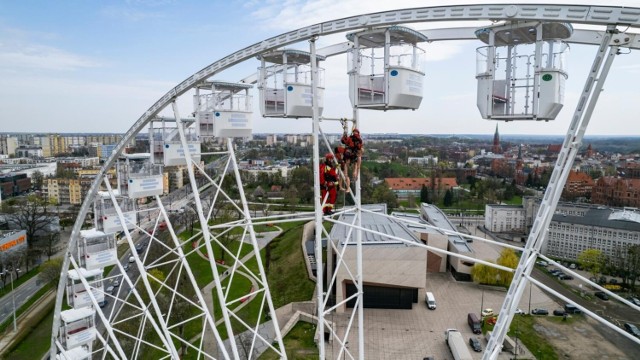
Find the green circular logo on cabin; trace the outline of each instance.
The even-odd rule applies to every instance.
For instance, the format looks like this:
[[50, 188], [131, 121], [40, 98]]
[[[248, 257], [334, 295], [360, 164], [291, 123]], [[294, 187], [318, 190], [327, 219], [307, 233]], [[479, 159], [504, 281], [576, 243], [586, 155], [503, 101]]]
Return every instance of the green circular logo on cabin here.
[[544, 81], [548, 81], [552, 80], [553, 76], [550, 74], [545, 74], [542, 76], [542, 80]]

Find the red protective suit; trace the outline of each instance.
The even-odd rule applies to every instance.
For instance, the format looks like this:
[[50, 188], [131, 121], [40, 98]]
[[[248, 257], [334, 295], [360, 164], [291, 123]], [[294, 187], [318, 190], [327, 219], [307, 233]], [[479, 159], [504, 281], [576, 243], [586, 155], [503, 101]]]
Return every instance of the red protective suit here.
[[337, 197], [336, 183], [338, 179], [337, 172], [333, 164], [327, 164], [327, 161], [326, 161], [320, 165], [320, 174], [321, 202], [324, 202], [325, 198], [329, 194], [323, 207], [323, 214], [328, 215], [332, 214], [333, 210]]

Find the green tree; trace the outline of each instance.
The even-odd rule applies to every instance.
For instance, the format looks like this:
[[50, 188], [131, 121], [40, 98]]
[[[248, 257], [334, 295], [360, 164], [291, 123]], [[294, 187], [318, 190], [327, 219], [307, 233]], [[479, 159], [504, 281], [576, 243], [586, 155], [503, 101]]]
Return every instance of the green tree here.
[[452, 189], [447, 189], [447, 190], [445, 193], [443, 202], [445, 207], [450, 207], [453, 203], [453, 194], [451, 190]]
[[[502, 249], [502, 252], [497, 260], [497, 264], [514, 269], [518, 266], [519, 259], [514, 250], [509, 248]], [[500, 276], [498, 282], [501, 285], [505, 286], [509, 286], [513, 278], [513, 272], [509, 272], [502, 270], [497, 270]]]
[[43, 173], [38, 170], [37, 170], [33, 172], [31, 176], [32, 188], [36, 190], [41, 190], [43, 186], [44, 178], [44, 177]]
[[396, 196], [388, 186], [388, 185], [384, 182], [374, 188], [372, 196], [372, 201], [379, 203], [386, 203], [389, 211], [393, 209], [397, 208], [397, 200]]
[[40, 270], [39, 279], [43, 281], [47, 284], [57, 284], [59, 280], [61, 272], [62, 264], [62, 259], [58, 258], [54, 258], [45, 262], [40, 266]]
[[420, 192], [420, 201], [423, 203], [429, 203], [430, 201], [429, 193], [429, 189], [424, 185], [422, 185]]
[[583, 268], [591, 273], [594, 277], [600, 273], [605, 263], [606, 258], [601, 250], [595, 249], [588, 249], [578, 254], [578, 261]]
[[473, 281], [480, 284], [491, 285], [495, 285], [497, 282], [498, 269], [487, 265], [475, 263], [471, 270], [471, 274]]

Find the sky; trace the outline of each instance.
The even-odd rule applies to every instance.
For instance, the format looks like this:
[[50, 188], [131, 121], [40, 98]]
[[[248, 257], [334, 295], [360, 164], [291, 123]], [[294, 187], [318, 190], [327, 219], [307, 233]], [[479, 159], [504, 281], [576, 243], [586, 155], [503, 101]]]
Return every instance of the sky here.
[[[285, 32], [324, 21], [385, 10], [427, 6], [482, 3], [477, 1], [387, 0], [198, 0], [24, 1], [0, 0], [0, 132], [125, 132], [154, 103], [175, 85], [210, 64], [240, 49]], [[493, 134], [496, 122], [482, 119], [476, 107], [475, 49], [483, 44], [477, 40], [423, 44], [427, 54], [424, 96], [420, 109], [415, 111], [360, 111], [361, 132], [377, 133], [444, 134]], [[628, 54], [617, 56], [587, 131], [587, 135], [639, 135], [640, 127], [637, 116], [640, 112], [640, 56], [636, 50]], [[596, 51], [594, 46], [570, 45], [564, 109], [554, 122], [499, 122], [500, 134], [530, 134], [553, 135], [565, 133]], [[325, 117], [350, 117], [346, 55], [329, 58], [322, 66], [326, 68]], [[254, 133], [311, 133], [311, 119], [261, 118], [257, 107], [253, 115]], [[258, 60], [250, 60], [216, 75], [215, 79], [235, 82], [257, 72]], [[318, 39], [318, 48], [344, 41], [344, 33]], [[180, 100], [181, 114], [191, 113], [191, 99], [185, 96]], [[640, 0], [628, 1], [616, 1], [616, 6], [640, 7]], [[323, 125], [323, 131], [336, 133], [341, 131], [337, 123]], [[420, 23], [407, 25], [417, 30], [444, 25]], [[564, 0], [564, 4], [602, 4], [607, 2]], [[291, 46], [304, 50], [309, 45], [302, 43]], [[258, 93], [253, 88], [254, 103], [258, 103]]]

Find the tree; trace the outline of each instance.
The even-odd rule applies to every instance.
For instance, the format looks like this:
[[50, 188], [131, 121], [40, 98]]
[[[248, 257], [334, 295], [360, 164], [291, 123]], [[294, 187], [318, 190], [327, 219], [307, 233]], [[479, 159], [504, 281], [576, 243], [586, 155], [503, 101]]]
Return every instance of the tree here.
[[425, 185], [422, 185], [420, 192], [420, 201], [423, 203], [430, 203], [429, 190]]
[[495, 268], [487, 265], [475, 263], [471, 270], [471, 274], [473, 281], [480, 284], [491, 285], [495, 285], [497, 282], [496, 278], [499, 271]]
[[[17, 200], [15, 204], [8, 209], [7, 221], [11, 228], [22, 229], [26, 231], [27, 238], [29, 249], [33, 249], [38, 237], [46, 237], [51, 231], [57, 219], [47, 213], [47, 203], [44, 198], [36, 195], [31, 195], [26, 198]], [[27, 271], [29, 271], [29, 266], [33, 258], [29, 256], [26, 263]]]
[[[514, 269], [518, 266], [519, 259], [514, 250], [509, 248], [506, 248], [501, 251], [502, 252], [497, 260], [497, 264]], [[498, 273], [500, 276], [498, 283], [504, 286], [509, 286], [513, 278], [513, 272], [509, 272], [502, 270], [498, 270]]]
[[39, 278], [47, 284], [57, 284], [59, 280], [63, 261], [59, 258], [54, 258], [43, 263], [40, 267], [40, 271]]
[[450, 207], [453, 203], [453, 194], [451, 190], [452, 189], [447, 189], [447, 190], [445, 193], [443, 202], [445, 207]]
[[44, 176], [43, 173], [38, 170], [37, 170], [33, 172], [31, 176], [32, 188], [36, 190], [41, 190], [43, 185], [44, 180]]
[[591, 273], [595, 277], [599, 273], [604, 265], [606, 258], [601, 250], [595, 249], [588, 249], [578, 254], [578, 261], [583, 268]]
[[384, 182], [374, 188], [372, 198], [373, 201], [379, 203], [386, 203], [389, 211], [397, 207], [397, 200], [396, 196], [388, 186]]

